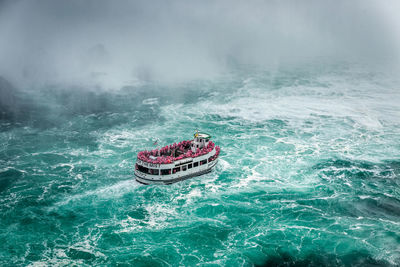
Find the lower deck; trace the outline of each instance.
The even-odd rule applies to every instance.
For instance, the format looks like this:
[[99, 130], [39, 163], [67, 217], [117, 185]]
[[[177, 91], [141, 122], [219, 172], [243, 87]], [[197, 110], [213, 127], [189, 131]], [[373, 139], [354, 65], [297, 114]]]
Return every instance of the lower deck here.
[[211, 171], [216, 164], [219, 159], [216, 159], [209, 162], [208, 163], [206, 159], [206, 163], [198, 166], [197, 167], [187, 168], [185, 170], [181, 170], [175, 173], [168, 175], [150, 175], [142, 172], [138, 170], [135, 171], [136, 180], [141, 183], [146, 184], [169, 184], [184, 180], [193, 177], [202, 175]]

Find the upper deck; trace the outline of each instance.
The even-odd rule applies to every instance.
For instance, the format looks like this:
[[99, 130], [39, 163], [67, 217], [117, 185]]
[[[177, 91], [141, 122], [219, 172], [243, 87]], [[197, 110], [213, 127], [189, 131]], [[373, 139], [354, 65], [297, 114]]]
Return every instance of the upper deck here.
[[155, 149], [150, 151], [147, 150], [139, 152], [137, 158], [142, 162], [149, 164], [159, 165], [160, 164], [171, 164], [181, 160], [195, 158], [205, 155], [213, 151], [216, 146], [212, 141], [210, 141], [211, 136], [207, 134], [201, 133], [196, 133], [193, 140], [186, 140], [163, 147], [159, 149]]

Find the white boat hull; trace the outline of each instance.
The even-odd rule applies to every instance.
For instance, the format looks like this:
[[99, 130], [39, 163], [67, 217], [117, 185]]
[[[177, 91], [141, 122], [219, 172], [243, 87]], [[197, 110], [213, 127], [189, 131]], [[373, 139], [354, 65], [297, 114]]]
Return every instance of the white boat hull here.
[[217, 164], [218, 158], [208, 163], [198, 167], [189, 169], [185, 171], [181, 171], [177, 173], [169, 175], [153, 175], [145, 174], [137, 170], [135, 171], [136, 181], [137, 181], [143, 184], [170, 184], [187, 179], [205, 174], [211, 171], [213, 167]]

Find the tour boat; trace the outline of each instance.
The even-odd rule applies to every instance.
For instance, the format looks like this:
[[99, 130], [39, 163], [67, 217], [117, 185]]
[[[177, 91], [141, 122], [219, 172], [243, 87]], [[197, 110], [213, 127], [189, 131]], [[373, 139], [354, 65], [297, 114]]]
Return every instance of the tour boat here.
[[142, 151], [138, 153], [135, 168], [135, 175], [138, 182], [145, 184], [169, 184], [204, 174], [210, 172], [217, 162], [220, 150], [220, 147], [215, 145], [211, 140], [211, 136], [205, 133], [195, 132], [193, 140], [187, 140], [172, 144], [159, 149], [155, 149], [150, 151]]

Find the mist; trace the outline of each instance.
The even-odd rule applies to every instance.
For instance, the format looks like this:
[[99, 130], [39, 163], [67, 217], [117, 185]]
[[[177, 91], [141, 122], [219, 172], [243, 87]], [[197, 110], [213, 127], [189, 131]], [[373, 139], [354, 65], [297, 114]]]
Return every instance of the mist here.
[[149, 81], [161, 83], [177, 83], [201, 79], [211, 79], [242, 65], [253, 65], [265, 68], [276, 68], [313, 62], [333, 63], [342, 61], [390, 67], [397, 66], [400, 58], [399, 19], [394, 10], [399, 10], [399, 4], [395, 1], [205, 1], [198, 2], [190, 1], [66, 1], [0, 1], [0, 75], [16, 86], [22, 88], [33, 88], [51, 85], [74, 86], [109, 89], [116, 89]]

